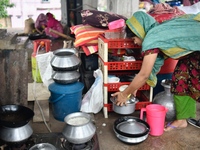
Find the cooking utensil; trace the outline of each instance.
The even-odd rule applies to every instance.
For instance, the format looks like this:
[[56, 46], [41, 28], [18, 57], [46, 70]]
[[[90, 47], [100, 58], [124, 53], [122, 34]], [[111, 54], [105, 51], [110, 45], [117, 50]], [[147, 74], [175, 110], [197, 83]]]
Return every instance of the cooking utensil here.
[[50, 62], [52, 67], [54, 71], [66, 71], [77, 70], [79, 67], [81, 63], [80, 57], [79, 59], [76, 55], [75, 56], [76, 50], [74, 49], [57, 49], [59, 50], [55, 50], [53, 53], [54, 56], [52, 58]]
[[16, 127], [12, 128], [13, 127], [8, 127], [0, 126], [0, 139], [6, 142], [10, 143], [21, 142], [26, 140], [32, 135], [33, 131], [29, 123], [28, 123], [25, 125], [20, 127]]
[[91, 116], [89, 114], [82, 112], [75, 112], [77, 113], [72, 113], [66, 116], [64, 120], [66, 124], [62, 132], [62, 133], [68, 141], [72, 143], [77, 144], [85, 143], [92, 139], [96, 131], [96, 127], [95, 126], [91, 120]]
[[14, 105], [4, 105], [0, 106], [0, 126], [11, 127], [20, 127], [25, 125], [31, 120], [34, 115], [34, 113], [30, 108], [20, 105], [16, 105], [12, 104]]
[[37, 34], [29, 34], [28, 36], [30, 40], [44, 39], [49, 39], [49, 37], [48, 36], [44, 34], [40, 34], [36, 33]]
[[124, 116], [126, 117], [122, 117], [114, 121], [113, 129], [115, 133], [117, 138], [122, 141], [126, 143], [135, 144], [142, 142], [148, 137], [150, 130], [150, 126], [144, 121], [138, 118], [131, 116]]
[[113, 111], [119, 114], [127, 115], [128, 114], [132, 114], [135, 110], [135, 105], [138, 101], [139, 103], [139, 101], [136, 97], [132, 96], [129, 97], [131, 98], [127, 98], [127, 104], [122, 106], [120, 106], [116, 105], [116, 97], [111, 97], [110, 99], [113, 104], [112, 103], [112, 107]]
[[41, 144], [37, 144], [30, 148], [30, 150], [57, 150], [55, 146], [49, 143], [39, 143]]
[[80, 73], [79, 72], [75, 70], [76, 71], [57, 71], [53, 72], [52, 77], [52, 78], [56, 83], [63, 84], [73, 83], [77, 81], [80, 77]]

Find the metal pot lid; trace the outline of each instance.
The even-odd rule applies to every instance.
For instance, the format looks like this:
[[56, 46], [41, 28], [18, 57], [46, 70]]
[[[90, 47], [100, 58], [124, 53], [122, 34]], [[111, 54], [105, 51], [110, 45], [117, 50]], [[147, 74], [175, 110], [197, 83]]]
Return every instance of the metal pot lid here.
[[37, 144], [30, 148], [30, 150], [56, 150], [56, 147], [51, 144], [47, 143], [39, 143], [41, 144]]
[[140, 137], [146, 135], [150, 132], [150, 127], [147, 122], [144, 121], [138, 118], [131, 116], [125, 116], [120, 118], [116, 120], [115, 119], [113, 130], [114, 128], [114, 131], [123, 136], [130, 137]]

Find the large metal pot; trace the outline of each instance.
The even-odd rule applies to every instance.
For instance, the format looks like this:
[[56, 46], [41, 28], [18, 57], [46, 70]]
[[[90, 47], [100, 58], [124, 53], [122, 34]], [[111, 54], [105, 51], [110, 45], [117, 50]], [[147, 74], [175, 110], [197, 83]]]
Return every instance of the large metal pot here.
[[60, 49], [56, 50], [52, 53], [54, 54], [50, 62], [52, 67], [54, 71], [64, 71], [77, 70], [79, 67], [81, 63], [81, 61], [79, 57], [77, 57], [76, 53], [75, 55], [75, 50], [73, 49]]
[[80, 73], [76, 70], [72, 71], [54, 71], [52, 75], [52, 78], [56, 83], [63, 84], [73, 83], [77, 81], [80, 77]]
[[168, 110], [166, 114], [165, 120], [168, 122], [172, 121], [176, 119], [176, 113], [174, 101], [173, 95], [174, 96], [171, 92], [171, 84], [172, 80], [170, 79], [165, 79], [161, 81], [161, 85], [164, 87], [164, 91], [161, 92], [155, 95], [155, 96], [152, 103], [155, 104], [159, 104], [167, 108]]
[[10, 143], [14, 143], [21, 142], [26, 140], [32, 135], [33, 131], [29, 123], [26, 124], [26, 125], [19, 127], [17, 127], [13, 128], [0, 126], [0, 139], [6, 142]]
[[80, 144], [85, 143], [92, 139], [96, 131], [96, 128], [91, 119], [91, 116], [89, 114], [82, 112], [77, 112], [67, 115], [64, 119], [64, 120], [66, 124], [62, 132], [62, 133], [69, 142], [76, 144]]
[[112, 103], [112, 107], [113, 111], [119, 114], [125, 115], [132, 114], [135, 110], [135, 104], [139, 101], [136, 97], [132, 96], [128, 99], [127, 100], [127, 104], [122, 106], [120, 106], [116, 105], [116, 97], [111, 97], [110, 99], [113, 104]]
[[138, 118], [131, 116], [125, 116], [120, 118], [114, 121], [113, 129], [115, 133], [117, 138], [123, 142], [131, 144], [137, 144], [142, 142], [148, 137], [150, 130], [150, 126], [144, 121]]

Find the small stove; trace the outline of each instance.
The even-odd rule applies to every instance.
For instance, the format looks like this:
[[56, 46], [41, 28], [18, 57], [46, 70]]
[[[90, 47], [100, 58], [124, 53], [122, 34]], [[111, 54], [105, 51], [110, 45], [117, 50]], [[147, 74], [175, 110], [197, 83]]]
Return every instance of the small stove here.
[[95, 133], [95, 134], [91, 140], [85, 143], [81, 144], [75, 144], [68, 142], [62, 134], [63, 133], [40, 133], [36, 134], [33, 134], [30, 138], [23, 142], [17, 143], [5, 143], [2, 141], [0, 141], [0, 150], [28, 150], [33, 146], [40, 143], [49, 143], [53, 145], [58, 149], [56, 150], [100, 150], [99, 145], [97, 133]]

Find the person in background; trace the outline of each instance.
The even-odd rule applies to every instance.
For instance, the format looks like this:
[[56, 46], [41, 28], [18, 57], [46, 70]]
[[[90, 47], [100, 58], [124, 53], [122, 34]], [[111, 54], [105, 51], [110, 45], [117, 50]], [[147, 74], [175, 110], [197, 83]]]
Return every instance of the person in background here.
[[22, 33], [26, 34], [30, 34], [34, 33], [35, 29], [34, 24], [34, 20], [31, 18], [29, 18], [25, 20], [24, 32]]
[[60, 33], [63, 33], [63, 27], [61, 23], [57, 20], [54, 18], [53, 13], [52, 15], [49, 11], [46, 15], [47, 19], [47, 28], [46, 26], [45, 31], [46, 35], [54, 39], [59, 38], [60, 36], [54, 32], [52, 30], [56, 31]]
[[47, 19], [45, 14], [41, 13], [37, 18], [35, 24], [35, 28], [38, 33], [43, 34], [45, 27], [46, 29], [47, 23]]
[[132, 38], [134, 43], [142, 46], [142, 50], [143, 60], [141, 69], [135, 77], [127, 88], [122, 92], [117, 92], [112, 94], [112, 96], [116, 96], [116, 104], [121, 106], [126, 104], [127, 98], [130, 94], [136, 95], [137, 90], [141, 87], [146, 83], [154, 88], [157, 83], [156, 75], [159, 71], [164, 62], [164, 59], [171, 58], [179, 60], [173, 74], [172, 78], [171, 91], [174, 95], [174, 100], [176, 112], [176, 118], [173, 122], [167, 123], [164, 130], [166, 131], [170, 131], [174, 129], [187, 127], [187, 118], [196, 118], [196, 101], [200, 102], [200, 34], [200, 13], [195, 15], [184, 15], [164, 22], [160, 24], [152, 17], [143, 11], [139, 11], [134, 13], [132, 17], [125, 22], [130, 29], [136, 36]]

